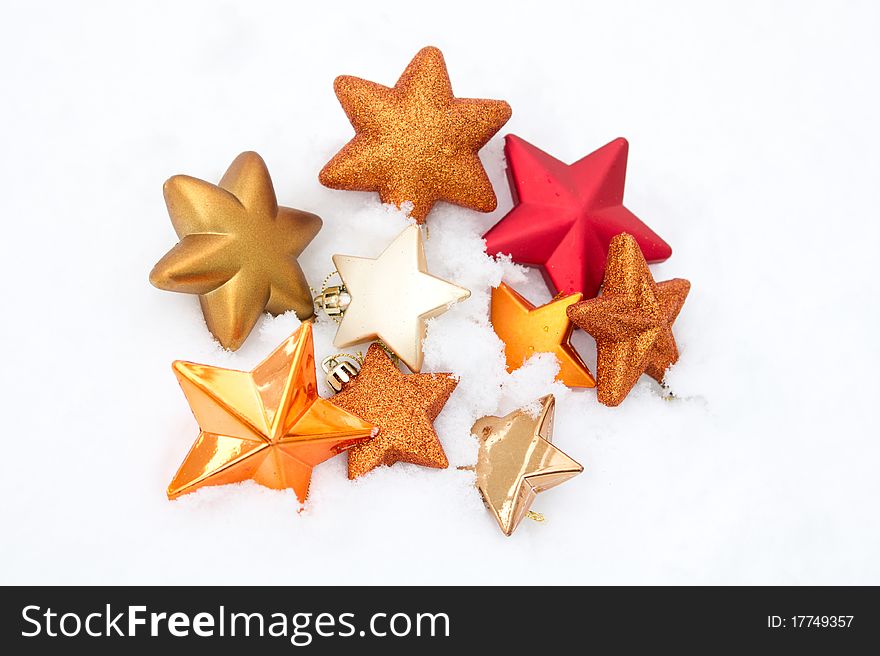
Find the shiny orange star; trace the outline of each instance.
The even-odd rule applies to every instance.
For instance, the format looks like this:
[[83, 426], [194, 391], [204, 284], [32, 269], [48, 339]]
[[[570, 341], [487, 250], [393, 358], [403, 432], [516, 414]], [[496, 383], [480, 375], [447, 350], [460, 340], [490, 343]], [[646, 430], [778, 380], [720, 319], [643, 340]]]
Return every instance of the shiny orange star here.
[[380, 346], [374, 343], [369, 347], [362, 369], [332, 400], [335, 404], [375, 424], [379, 429], [377, 437], [367, 443], [355, 446], [349, 452], [349, 477], [353, 479], [364, 474], [381, 465], [391, 466], [397, 462], [406, 462], [428, 467], [447, 468], [448, 460], [432, 425], [457, 385], [457, 381], [446, 373], [404, 374], [399, 370]]
[[378, 192], [383, 203], [401, 204], [410, 200], [413, 204], [411, 215], [418, 223], [423, 224], [434, 203], [441, 200], [484, 212], [494, 211], [497, 203], [496, 196], [477, 153], [510, 118], [512, 110], [505, 101], [455, 98], [442, 54], [435, 46], [421, 49], [392, 88], [351, 76], [338, 76], [333, 84], [338, 98], [355, 130], [355, 137], [320, 171], [319, 180], [323, 185], [337, 189]]
[[566, 314], [566, 309], [582, 299], [582, 294], [578, 293], [556, 299], [537, 308], [503, 281], [492, 293], [491, 306], [491, 322], [495, 331], [504, 343], [508, 372], [517, 369], [530, 357], [536, 353], [546, 352], [555, 354], [560, 366], [558, 380], [571, 387], [595, 387], [595, 382], [586, 365], [572, 346], [570, 341], [574, 326]]
[[250, 373], [179, 361], [173, 362], [173, 369], [202, 431], [169, 486], [167, 493], [171, 499], [209, 485], [219, 485], [251, 480], [273, 489], [293, 488], [302, 503], [306, 498], [313, 467], [352, 446], [365, 441], [375, 434], [374, 427], [330, 402], [318, 397], [311, 323], [306, 322]]
[[638, 243], [631, 235], [622, 232], [611, 240], [601, 296], [574, 304], [567, 311], [569, 318], [578, 326], [594, 336], [597, 344], [597, 357], [598, 401], [610, 407], [621, 403], [643, 373], [661, 382], [668, 367], [678, 360], [679, 355], [671, 328], [684, 303], [691, 285], [684, 278], [655, 283]]

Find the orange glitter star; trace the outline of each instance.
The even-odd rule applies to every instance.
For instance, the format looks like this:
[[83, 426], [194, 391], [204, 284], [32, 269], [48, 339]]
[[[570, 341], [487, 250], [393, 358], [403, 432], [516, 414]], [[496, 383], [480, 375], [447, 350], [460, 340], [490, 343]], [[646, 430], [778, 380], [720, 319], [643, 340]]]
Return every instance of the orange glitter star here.
[[428, 467], [448, 468], [448, 460], [432, 425], [457, 385], [457, 381], [448, 374], [403, 374], [394, 364], [380, 346], [374, 343], [369, 347], [363, 366], [358, 375], [333, 397], [333, 402], [340, 407], [378, 426], [379, 432], [377, 438], [349, 449], [349, 478], [354, 479], [381, 465], [391, 466], [397, 462], [406, 462]]
[[393, 88], [351, 76], [338, 76], [334, 83], [335, 92], [355, 131], [355, 137], [320, 171], [319, 180], [323, 185], [336, 189], [379, 192], [382, 203], [401, 204], [410, 200], [413, 204], [411, 217], [423, 224], [434, 203], [441, 200], [483, 212], [494, 211], [497, 203], [496, 196], [477, 153], [510, 118], [512, 110], [505, 101], [455, 98], [442, 54], [436, 47], [426, 47], [418, 52]]
[[571, 387], [595, 387], [595, 382], [586, 365], [571, 344], [571, 335], [574, 327], [566, 313], [567, 308], [582, 299], [583, 295], [578, 293], [556, 299], [537, 308], [503, 281], [492, 293], [491, 306], [491, 322], [495, 331], [504, 343], [508, 372], [517, 369], [533, 354], [541, 352], [554, 353], [561, 367], [557, 379]]
[[689, 280], [677, 279], [655, 283], [641, 250], [633, 237], [625, 232], [611, 239], [601, 296], [574, 304], [566, 310], [569, 318], [578, 326], [594, 336], [597, 343], [597, 357], [598, 401], [610, 407], [621, 403], [643, 373], [661, 382], [668, 367], [678, 360], [679, 355], [671, 328], [684, 303], [690, 288]]
[[251, 480], [273, 489], [293, 488], [302, 503], [307, 496], [312, 468], [349, 447], [369, 439], [374, 433], [374, 427], [330, 402], [318, 397], [311, 323], [306, 322], [250, 373], [179, 361], [173, 362], [173, 368], [201, 430], [200, 434], [168, 488], [168, 497], [172, 499], [203, 487]]

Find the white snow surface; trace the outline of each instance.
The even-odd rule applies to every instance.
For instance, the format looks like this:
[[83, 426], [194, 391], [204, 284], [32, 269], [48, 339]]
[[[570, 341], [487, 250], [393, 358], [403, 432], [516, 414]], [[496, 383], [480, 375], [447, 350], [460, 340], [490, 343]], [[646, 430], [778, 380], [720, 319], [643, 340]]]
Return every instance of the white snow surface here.
[[[155, 2], [10, 2], [0, 23], [0, 178], [2, 338], [3, 474], [0, 478], [0, 583], [255, 583], [270, 584], [587, 583], [880, 583], [880, 447], [877, 440], [878, 290], [876, 252], [880, 237], [880, 106], [876, 74], [880, 5], [868, 2], [411, 3]], [[216, 182], [239, 151], [256, 150], [267, 160], [280, 203], [320, 214], [325, 226], [300, 260], [314, 287], [332, 270], [332, 253], [376, 256], [408, 221], [373, 195], [320, 187], [316, 174], [353, 132], [331, 89], [336, 74], [353, 74], [391, 86], [418, 49], [430, 43], [443, 49], [456, 96], [507, 99], [512, 119], [481, 153], [500, 202], [490, 216], [441, 203], [430, 215], [427, 254], [430, 272], [472, 289], [472, 296], [429, 325], [424, 371], [452, 371], [462, 381], [435, 424], [452, 466], [444, 471], [399, 464], [350, 482], [344, 455], [315, 468], [309, 501], [300, 513], [294, 496], [248, 483], [207, 489], [170, 503], [164, 489], [197, 435], [197, 426], [169, 366], [176, 358], [248, 370], [298, 326], [295, 316], [264, 317], [239, 353], [224, 352], [207, 332], [195, 297], [158, 291], [146, 279], [152, 266], [175, 242], [160, 187], [171, 174], [184, 173]], [[694, 286], [674, 329], [682, 357], [667, 378], [678, 399], [669, 402], [646, 376], [619, 408], [603, 408], [592, 390], [572, 391], [554, 382], [555, 359], [543, 354], [509, 375], [487, 315], [490, 288], [504, 278], [536, 303], [551, 297], [537, 272], [486, 257], [480, 235], [511, 208], [502, 150], [505, 133], [515, 133], [569, 163], [621, 135], [631, 140], [625, 204], [673, 246], [673, 258], [651, 268], [657, 280], [686, 277]], [[525, 521], [510, 539], [503, 536], [478, 496], [471, 473], [457, 469], [476, 458], [469, 427], [480, 415], [504, 414], [549, 392], [558, 398], [554, 443], [586, 466], [583, 475], [539, 496], [533, 508], [547, 516], [545, 524]], [[331, 354], [334, 325], [325, 318], [316, 327], [316, 357]], [[595, 342], [580, 332], [575, 343], [594, 369]]]

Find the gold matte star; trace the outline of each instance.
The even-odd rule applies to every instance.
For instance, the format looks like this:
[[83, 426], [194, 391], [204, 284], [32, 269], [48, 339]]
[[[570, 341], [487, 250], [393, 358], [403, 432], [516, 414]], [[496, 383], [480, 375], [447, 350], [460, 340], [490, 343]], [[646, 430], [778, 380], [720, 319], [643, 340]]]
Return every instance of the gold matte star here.
[[400, 204], [408, 200], [414, 204], [411, 215], [419, 224], [423, 223], [435, 201], [445, 201], [483, 212], [494, 211], [497, 203], [495, 194], [477, 153], [510, 118], [512, 110], [505, 101], [455, 98], [442, 54], [436, 47], [426, 47], [418, 52], [393, 88], [351, 76], [337, 76], [334, 86], [338, 98], [355, 130], [355, 137], [320, 171], [319, 180], [323, 185], [337, 189], [378, 192], [383, 203]]
[[582, 294], [577, 293], [556, 299], [537, 308], [503, 281], [492, 293], [491, 304], [491, 322], [495, 331], [504, 343], [508, 372], [520, 368], [526, 360], [536, 353], [546, 352], [555, 354], [560, 366], [558, 380], [571, 387], [595, 387], [595, 382], [583, 360], [571, 344], [571, 337], [574, 326], [565, 313], [567, 308], [582, 299]]
[[164, 194], [171, 221], [180, 240], [155, 266], [149, 275], [151, 283], [162, 290], [198, 294], [207, 327], [224, 347], [234, 351], [239, 348], [264, 311], [279, 315], [292, 309], [302, 321], [313, 315], [313, 301], [305, 276], [296, 259], [320, 230], [322, 222], [318, 216], [298, 210], [279, 206], [266, 165], [256, 152], [244, 152], [235, 159], [217, 186], [182, 174], [172, 177], [164, 184]]
[[348, 464], [349, 478], [356, 478], [382, 465], [390, 466], [398, 462], [405, 462], [427, 467], [447, 468], [448, 460], [432, 425], [457, 385], [457, 381], [446, 373], [403, 374], [380, 346], [374, 343], [369, 347], [361, 371], [331, 400], [334, 404], [375, 425], [379, 430], [377, 437], [348, 451]]
[[244, 372], [180, 361], [173, 362], [173, 368], [198, 423], [201, 432], [168, 488], [168, 497], [172, 499], [205, 486], [226, 484], [250, 480], [273, 489], [293, 488], [301, 502], [306, 499], [313, 467], [352, 446], [369, 439], [376, 434], [373, 426], [331, 402], [318, 397], [311, 322], [306, 322], [252, 371]]
[[502, 417], [488, 416], [478, 420], [472, 428], [472, 433], [480, 442], [476, 471], [477, 486], [488, 508], [492, 511], [505, 535], [510, 536], [527, 513], [537, 494], [562, 483], [581, 473], [584, 467], [551, 444], [555, 399], [551, 394], [540, 399], [541, 408], [537, 416], [533, 417], [522, 408]]
[[379, 339], [414, 372], [420, 372], [423, 360], [422, 342], [426, 333], [426, 320], [444, 313], [452, 303], [468, 298], [470, 291], [428, 273], [421, 232], [417, 225], [407, 227], [376, 259], [341, 255], [333, 255], [333, 262], [351, 297], [350, 304], [345, 311], [334, 340], [335, 347], [343, 348], [365, 341]]
[[689, 280], [677, 279], [655, 283], [641, 250], [634, 237], [626, 233], [622, 233], [611, 239], [601, 296], [576, 303], [568, 308], [567, 313], [572, 322], [593, 336], [597, 345], [597, 395], [600, 402], [609, 406], [619, 406], [644, 372], [661, 382], [668, 367], [678, 360], [679, 355], [672, 328], [690, 290]]

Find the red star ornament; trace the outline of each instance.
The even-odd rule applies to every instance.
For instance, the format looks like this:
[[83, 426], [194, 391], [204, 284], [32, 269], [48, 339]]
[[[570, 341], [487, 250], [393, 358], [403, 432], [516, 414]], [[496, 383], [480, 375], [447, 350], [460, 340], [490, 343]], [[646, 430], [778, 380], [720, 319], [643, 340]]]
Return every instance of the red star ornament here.
[[484, 235], [489, 255], [509, 254], [515, 262], [541, 267], [549, 285], [559, 293], [568, 295], [580, 292], [587, 298], [596, 297], [602, 283], [610, 241], [615, 235], [625, 232], [634, 236], [648, 263], [662, 262], [671, 256], [671, 247], [622, 204], [629, 142], [622, 138], [618, 138], [571, 165], [566, 164], [515, 135], [506, 135], [505, 147], [509, 180], [515, 207]]

